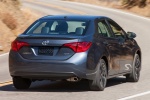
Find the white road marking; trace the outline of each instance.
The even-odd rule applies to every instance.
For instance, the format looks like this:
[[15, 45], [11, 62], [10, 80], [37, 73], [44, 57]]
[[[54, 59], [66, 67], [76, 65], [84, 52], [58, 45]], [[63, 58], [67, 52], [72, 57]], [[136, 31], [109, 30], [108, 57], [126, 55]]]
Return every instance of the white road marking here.
[[145, 92], [134, 95], [123, 98], [117, 100], [127, 100], [131, 99], [142, 96], [149, 94], [150, 94], [150, 91], [146, 91], [148, 92]]
[[3, 53], [5, 54], [1, 54], [0, 57], [7, 55], [9, 54], [7, 53]]
[[88, 4], [81, 3], [68, 1], [60, 1], [62, 2], [66, 2], [75, 4], [80, 5], [86, 6], [93, 7], [100, 9], [102, 9], [112, 11], [119, 13], [125, 14], [128, 15], [139, 18], [150, 21], [150, 18], [138, 15], [134, 14], [135, 13], [126, 12], [122, 10], [111, 8], [110, 8], [99, 6]]

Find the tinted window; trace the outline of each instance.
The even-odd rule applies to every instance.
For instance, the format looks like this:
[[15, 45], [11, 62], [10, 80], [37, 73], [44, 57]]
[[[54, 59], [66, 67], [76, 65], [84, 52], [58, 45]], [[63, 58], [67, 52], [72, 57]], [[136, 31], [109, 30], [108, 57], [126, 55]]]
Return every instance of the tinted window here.
[[99, 21], [98, 24], [98, 34], [99, 32], [102, 36], [107, 37], [112, 37], [112, 34], [109, 32], [108, 27], [104, 20], [103, 21]]
[[37, 34], [35, 33], [40, 33], [42, 29], [46, 24], [46, 22], [44, 22], [40, 24], [33, 32], [33, 33]]
[[86, 29], [88, 25], [88, 22], [86, 21], [74, 21], [58, 20], [51, 20], [47, 21], [40, 21], [38, 22], [34, 25], [29, 30], [26, 34], [31, 34], [35, 35], [33, 34], [40, 35], [46, 34], [49, 35], [82, 35], [84, 34]]
[[125, 32], [124, 31], [119, 25], [112, 21], [108, 21], [113, 32], [116, 38], [125, 38]]

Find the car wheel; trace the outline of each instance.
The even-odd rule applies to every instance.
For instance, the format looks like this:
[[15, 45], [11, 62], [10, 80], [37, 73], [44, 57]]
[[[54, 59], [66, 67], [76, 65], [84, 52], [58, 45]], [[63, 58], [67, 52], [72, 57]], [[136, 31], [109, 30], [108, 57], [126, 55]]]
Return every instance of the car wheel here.
[[90, 89], [96, 91], [103, 91], [106, 86], [107, 80], [107, 67], [105, 61], [102, 59], [101, 59], [98, 65], [98, 69], [94, 80], [89, 80]]
[[134, 58], [132, 72], [130, 74], [126, 75], [126, 80], [130, 82], [138, 82], [140, 76], [141, 64], [140, 58], [138, 54], [136, 54]]
[[13, 83], [15, 88], [18, 89], [28, 89], [29, 88], [31, 84], [31, 80], [29, 79], [27, 79], [19, 77], [13, 77]]

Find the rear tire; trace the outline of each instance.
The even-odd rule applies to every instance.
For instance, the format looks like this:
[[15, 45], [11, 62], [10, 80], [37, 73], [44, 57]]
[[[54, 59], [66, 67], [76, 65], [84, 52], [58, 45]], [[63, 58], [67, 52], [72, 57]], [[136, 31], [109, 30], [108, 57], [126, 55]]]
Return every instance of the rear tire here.
[[13, 83], [15, 88], [18, 89], [28, 89], [29, 88], [31, 84], [31, 80], [29, 79], [27, 79], [19, 77], [13, 77]]
[[141, 63], [140, 58], [138, 54], [137, 55], [136, 53], [134, 58], [132, 72], [130, 74], [126, 75], [126, 80], [129, 82], [138, 82], [139, 80], [141, 67]]
[[90, 89], [94, 91], [103, 91], [105, 89], [107, 81], [107, 67], [105, 61], [102, 59], [101, 59], [98, 65], [98, 69], [96, 74], [95, 79], [91, 80], [89, 80]]

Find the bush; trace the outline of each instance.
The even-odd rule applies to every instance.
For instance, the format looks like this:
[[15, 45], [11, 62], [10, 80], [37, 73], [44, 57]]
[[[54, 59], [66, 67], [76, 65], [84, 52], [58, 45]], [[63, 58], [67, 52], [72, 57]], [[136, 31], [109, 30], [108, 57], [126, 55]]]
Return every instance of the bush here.
[[3, 17], [2, 22], [8, 26], [11, 30], [13, 30], [17, 28], [17, 22], [15, 18], [10, 14], [9, 13], [5, 13], [4, 15], [3, 13]]
[[128, 7], [138, 6], [141, 7], [145, 7], [146, 5], [147, 0], [122, 0], [122, 4], [127, 6]]

